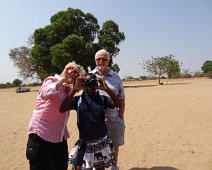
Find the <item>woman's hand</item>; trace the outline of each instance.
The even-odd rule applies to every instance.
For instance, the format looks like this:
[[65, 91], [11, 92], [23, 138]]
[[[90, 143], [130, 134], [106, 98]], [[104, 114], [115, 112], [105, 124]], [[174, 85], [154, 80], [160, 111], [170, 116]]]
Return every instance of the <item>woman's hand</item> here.
[[84, 76], [79, 76], [76, 80], [75, 85], [74, 83], [74, 88], [76, 91], [80, 91], [83, 87]]
[[69, 66], [65, 67], [62, 74], [61, 73], [62, 77], [62, 78], [64, 81], [65, 82], [64, 85], [67, 84], [73, 84], [79, 75], [80, 68], [72, 66]]

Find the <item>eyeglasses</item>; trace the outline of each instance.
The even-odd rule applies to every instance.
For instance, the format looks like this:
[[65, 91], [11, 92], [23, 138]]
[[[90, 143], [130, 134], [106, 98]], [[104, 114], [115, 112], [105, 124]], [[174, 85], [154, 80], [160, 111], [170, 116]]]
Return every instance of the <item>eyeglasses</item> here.
[[108, 60], [109, 59], [103, 58], [96, 58], [98, 59], [94, 59], [99, 62], [100, 61], [104, 62]]

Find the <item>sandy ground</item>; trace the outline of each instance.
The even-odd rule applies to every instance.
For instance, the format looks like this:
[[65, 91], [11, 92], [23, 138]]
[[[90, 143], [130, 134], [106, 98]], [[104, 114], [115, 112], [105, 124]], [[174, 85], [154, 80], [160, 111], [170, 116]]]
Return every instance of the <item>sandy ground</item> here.
[[[124, 83], [126, 94], [126, 108], [125, 117], [126, 129], [125, 140], [126, 144], [120, 148], [119, 166], [121, 170], [212, 170], [212, 83], [212, 79], [187, 79], [183, 80], [170, 80], [168, 86], [164, 80], [164, 85], [158, 86], [156, 81], [150, 81], [130, 82]], [[0, 106], [0, 170], [29, 170], [28, 162], [25, 157], [25, 151], [27, 139], [27, 128], [28, 124], [38, 91], [38, 87], [33, 87], [31, 92], [25, 93], [16, 93], [14, 89], [0, 89], [0, 98], [1, 96]], [[78, 134], [76, 126], [76, 121], [75, 112], [72, 110], [68, 125], [72, 137], [68, 140], [70, 149], [77, 138]]]

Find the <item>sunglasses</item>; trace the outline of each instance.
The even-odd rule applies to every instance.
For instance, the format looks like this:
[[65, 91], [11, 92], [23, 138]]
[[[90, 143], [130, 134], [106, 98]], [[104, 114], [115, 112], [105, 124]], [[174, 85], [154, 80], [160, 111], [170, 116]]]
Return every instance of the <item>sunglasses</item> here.
[[103, 58], [97, 58], [96, 61], [103, 61], [104, 62], [108, 60], [109, 59]]

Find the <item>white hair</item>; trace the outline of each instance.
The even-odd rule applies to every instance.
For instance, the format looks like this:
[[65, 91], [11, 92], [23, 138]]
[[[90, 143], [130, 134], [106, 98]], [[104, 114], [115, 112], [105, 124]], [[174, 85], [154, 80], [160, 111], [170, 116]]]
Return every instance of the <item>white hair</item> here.
[[69, 62], [65, 67], [65, 68], [68, 67], [72, 66], [73, 67], [78, 67], [80, 71], [79, 70], [79, 75], [84, 75], [85, 73], [85, 71], [81, 65], [77, 64], [76, 63], [74, 60], [73, 62]]
[[97, 51], [95, 55], [95, 60], [99, 55], [103, 55], [109, 59], [110, 59], [109, 52], [104, 49], [100, 49], [102, 50]]

